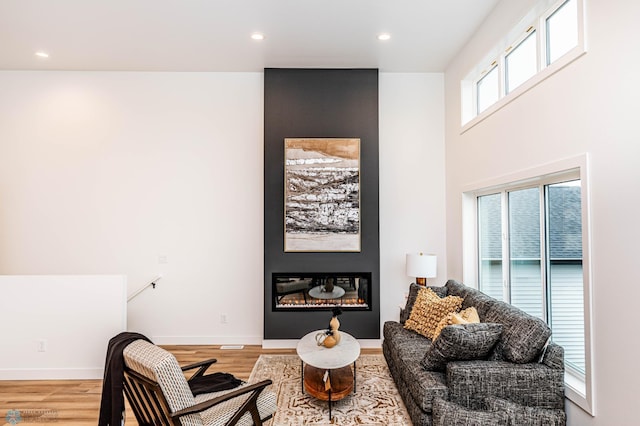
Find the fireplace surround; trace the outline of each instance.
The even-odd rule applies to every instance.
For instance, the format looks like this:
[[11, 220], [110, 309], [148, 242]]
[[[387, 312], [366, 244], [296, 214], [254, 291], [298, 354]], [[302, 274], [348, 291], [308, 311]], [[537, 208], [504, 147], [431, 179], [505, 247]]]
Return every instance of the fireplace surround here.
[[[342, 305], [341, 328], [358, 339], [380, 339], [379, 178], [378, 147], [378, 69], [265, 69], [264, 76], [264, 340], [298, 339], [311, 331], [327, 327], [333, 306]], [[351, 252], [313, 251], [286, 251], [284, 238], [285, 140], [293, 138], [360, 139], [360, 250]], [[334, 288], [329, 292], [325, 286], [331, 277]], [[298, 305], [285, 303], [298, 300]]]

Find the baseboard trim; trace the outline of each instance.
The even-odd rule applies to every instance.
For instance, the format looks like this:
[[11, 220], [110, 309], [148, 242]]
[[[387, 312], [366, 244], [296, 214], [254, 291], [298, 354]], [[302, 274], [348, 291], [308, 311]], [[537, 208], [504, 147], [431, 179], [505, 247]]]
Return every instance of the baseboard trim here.
[[162, 345], [261, 345], [263, 340], [261, 336], [150, 336], [150, 338], [155, 344]]
[[104, 370], [102, 366], [99, 368], [35, 368], [13, 369], [0, 369], [0, 380], [74, 380], [97, 379], [102, 379], [104, 375]]
[[[287, 349], [296, 348], [298, 341], [297, 339], [270, 339], [266, 340], [262, 340], [262, 347], [265, 349]], [[379, 339], [358, 339], [361, 348], [371, 349], [369, 348], [380, 349], [382, 341]]]

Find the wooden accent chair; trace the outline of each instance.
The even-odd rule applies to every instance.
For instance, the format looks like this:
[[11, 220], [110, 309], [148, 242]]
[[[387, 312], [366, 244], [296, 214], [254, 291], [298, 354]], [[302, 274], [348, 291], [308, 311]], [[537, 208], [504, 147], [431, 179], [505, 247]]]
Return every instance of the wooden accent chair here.
[[244, 384], [234, 389], [194, 396], [183, 371], [198, 369], [188, 380], [201, 376], [217, 360], [213, 359], [186, 366], [181, 368], [173, 354], [144, 340], [137, 340], [127, 346], [123, 352], [125, 364], [125, 394], [139, 424], [144, 425], [206, 426], [259, 425], [271, 418], [276, 409], [276, 395], [272, 392], [264, 389], [273, 382], [268, 380], [252, 384]]

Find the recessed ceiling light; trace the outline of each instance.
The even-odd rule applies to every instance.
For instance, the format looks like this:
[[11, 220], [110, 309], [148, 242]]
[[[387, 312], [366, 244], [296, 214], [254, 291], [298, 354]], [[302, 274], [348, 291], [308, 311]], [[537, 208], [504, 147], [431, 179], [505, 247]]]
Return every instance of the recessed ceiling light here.
[[45, 52], [41, 51], [37, 51], [36, 53], [35, 51], [35, 55], [40, 58], [49, 58], [49, 54]]
[[391, 38], [390, 34], [386, 33], [381, 33], [383, 34], [379, 34], [377, 38], [379, 39], [377, 40], [385, 41], [390, 39]]
[[253, 33], [251, 36], [252, 39], [255, 40], [264, 40], [265, 36], [263, 34], [259, 33]]

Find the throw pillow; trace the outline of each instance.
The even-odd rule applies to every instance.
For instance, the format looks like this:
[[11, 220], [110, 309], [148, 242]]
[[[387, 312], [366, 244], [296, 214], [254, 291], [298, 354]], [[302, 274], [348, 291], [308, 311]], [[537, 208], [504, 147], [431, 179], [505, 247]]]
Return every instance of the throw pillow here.
[[456, 296], [448, 296], [442, 299], [429, 288], [422, 288], [418, 293], [414, 306], [408, 319], [405, 324], [406, 329], [412, 330], [432, 340], [437, 326], [441, 319], [449, 313], [458, 311], [462, 304], [463, 298]]
[[[409, 286], [409, 291], [405, 307], [401, 310], [400, 315], [400, 323], [404, 324], [409, 317], [420, 289], [424, 289], [426, 287], [413, 283]], [[447, 288], [442, 286], [443, 287], [428, 287], [436, 294], [441, 298], [446, 297], [447, 293]]]
[[564, 411], [559, 409], [550, 409], [544, 408], [523, 406], [519, 404], [492, 396], [485, 398], [485, 404], [490, 411], [507, 413], [510, 425], [550, 426], [564, 426], [566, 423], [566, 415]]
[[454, 325], [455, 324], [477, 323], [481, 322], [476, 308], [472, 306], [459, 312], [459, 313], [455, 314], [452, 320]]
[[474, 323], [472, 324], [456, 324], [444, 328], [438, 338], [434, 340], [428, 349], [421, 363], [426, 370], [439, 371], [443, 371], [448, 361], [485, 359], [493, 348], [499, 339], [502, 331], [502, 325], [493, 323]]
[[456, 324], [479, 323], [480, 321], [477, 311], [474, 307], [470, 307], [466, 309], [459, 312], [450, 313], [445, 316], [439, 323], [434, 333], [434, 340], [438, 337], [440, 333], [443, 328], [449, 325]]
[[512, 305], [502, 302], [496, 301], [483, 317], [483, 321], [499, 323], [504, 324], [504, 329], [500, 340], [496, 346], [491, 358], [493, 360], [507, 360], [516, 363], [528, 363], [537, 360], [547, 340], [551, 335], [551, 328], [541, 319], [528, 314]]
[[506, 414], [498, 411], [494, 412], [474, 410], [470, 410], [452, 402], [441, 399], [443, 398], [436, 397], [433, 402], [432, 414], [433, 426], [509, 426], [508, 419]]

